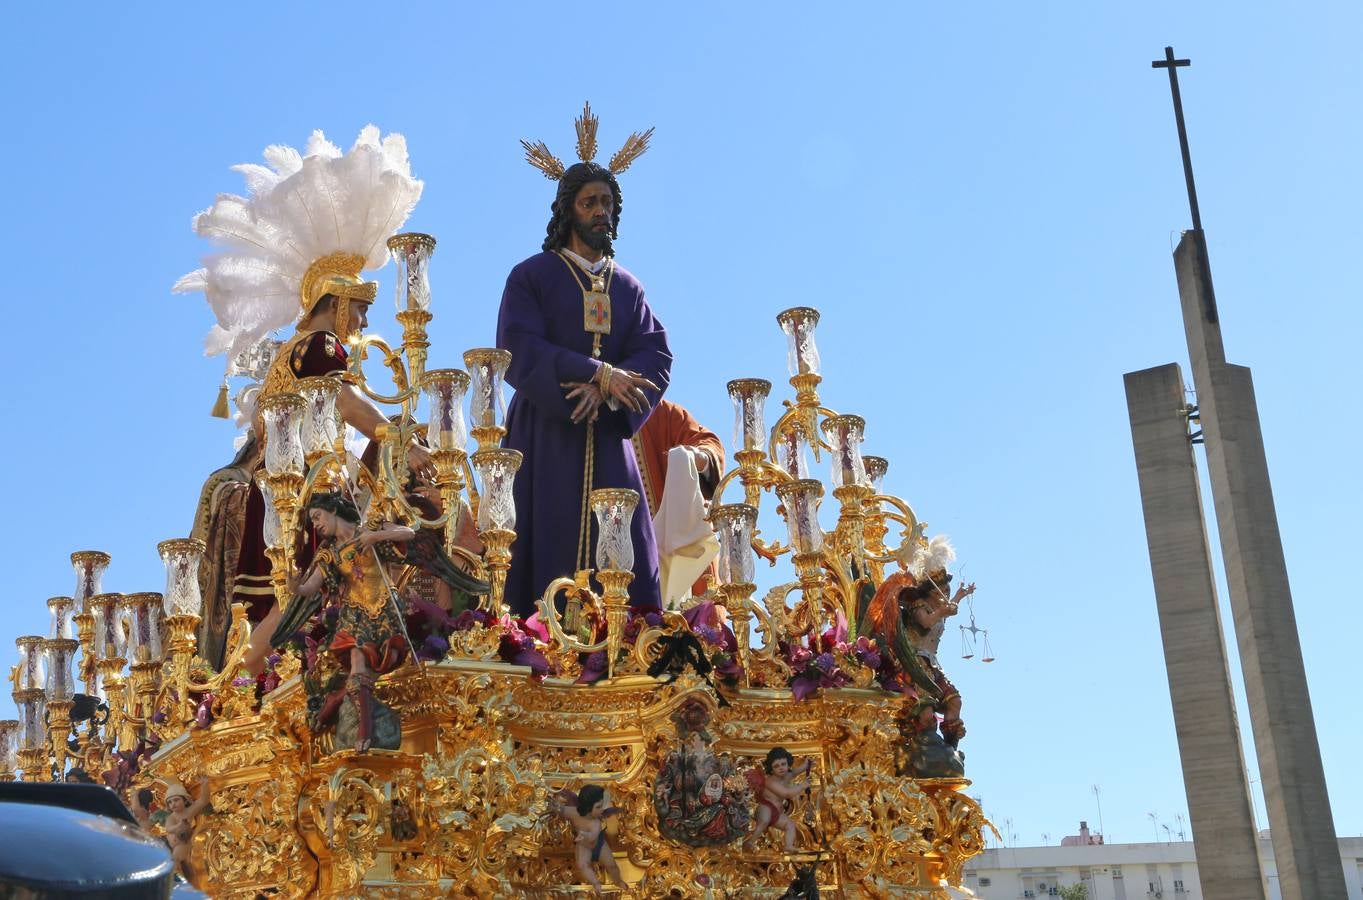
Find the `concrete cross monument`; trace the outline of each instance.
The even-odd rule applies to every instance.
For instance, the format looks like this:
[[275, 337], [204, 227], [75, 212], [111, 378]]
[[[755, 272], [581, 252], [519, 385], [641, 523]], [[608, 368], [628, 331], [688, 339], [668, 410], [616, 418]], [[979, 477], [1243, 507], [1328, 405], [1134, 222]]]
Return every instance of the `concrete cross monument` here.
[[1226, 363], [1205, 238], [1200, 218], [1176, 70], [1191, 64], [1168, 49], [1152, 66], [1168, 69], [1193, 224], [1181, 237], [1174, 258], [1197, 404], [1187, 403], [1177, 363], [1126, 374], [1125, 384], [1163, 644], [1200, 878], [1207, 900], [1244, 900], [1265, 896], [1213, 572], [1193, 444], [1204, 442], [1224, 566], [1283, 900], [1346, 900], [1346, 890], [1323, 770], [1272, 493], [1250, 369]]

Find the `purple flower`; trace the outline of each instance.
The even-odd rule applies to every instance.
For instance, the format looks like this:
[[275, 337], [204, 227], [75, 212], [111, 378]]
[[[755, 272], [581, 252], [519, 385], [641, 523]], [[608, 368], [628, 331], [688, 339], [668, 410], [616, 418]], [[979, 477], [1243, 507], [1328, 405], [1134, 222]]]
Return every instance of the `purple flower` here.
[[590, 684], [606, 676], [607, 668], [606, 652], [602, 651], [596, 651], [586, 656], [582, 666], [582, 671], [576, 683], [581, 684]]
[[814, 677], [806, 675], [800, 675], [793, 679], [791, 683], [792, 694], [797, 701], [802, 701], [815, 692], [819, 686], [818, 680]]
[[866, 636], [860, 636], [854, 646], [855, 655], [860, 662], [867, 667], [874, 670], [880, 670], [882, 659], [877, 645]]
[[832, 653], [828, 652], [823, 652], [814, 661], [814, 666], [826, 675], [832, 674], [837, 668], [835, 660]]
[[422, 659], [434, 661], [443, 658], [449, 649], [449, 642], [437, 634], [429, 634], [417, 651], [417, 656]]

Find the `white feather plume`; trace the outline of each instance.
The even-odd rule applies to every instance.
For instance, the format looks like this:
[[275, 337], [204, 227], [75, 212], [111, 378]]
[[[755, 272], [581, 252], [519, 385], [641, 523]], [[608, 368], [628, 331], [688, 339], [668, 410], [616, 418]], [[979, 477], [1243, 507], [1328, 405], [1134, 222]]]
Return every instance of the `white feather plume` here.
[[938, 572], [945, 571], [957, 555], [946, 535], [935, 535], [925, 544], [920, 546], [910, 566], [910, 571], [916, 579], [922, 579]]
[[177, 293], [203, 292], [217, 320], [205, 343], [207, 355], [243, 353], [270, 332], [295, 322], [301, 314], [299, 293], [302, 277], [312, 262], [330, 253], [345, 252], [363, 255], [366, 269], [377, 269], [387, 261], [386, 240], [402, 227], [421, 195], [423, 184], [412, 176], [404, 137], [394, 133], [383, 138], [376, 126], [364, 127], [350, 150], [344, 154], [319, 131], [311, 133], [303, 153], [284, 145], [271, 145], [263, 151], [264, 164], [248, 163], [231, 167], [245, 180], [247, 196], [220, 194], [213, 205], [193, 218], [193, 229], [220, 249], [204, 260], [204, 267], [181, 277], [171, 289]]

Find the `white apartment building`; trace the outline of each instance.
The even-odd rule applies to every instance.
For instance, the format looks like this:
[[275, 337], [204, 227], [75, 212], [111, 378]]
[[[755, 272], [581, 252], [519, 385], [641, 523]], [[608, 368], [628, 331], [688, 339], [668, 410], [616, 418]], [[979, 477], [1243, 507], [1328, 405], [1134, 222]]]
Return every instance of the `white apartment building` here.
[[[1067, 846], [1005, 847], [988, 849], [968, 863], [963, 884], [983, 900], [1038, 900], [1058, 896], [1058, 887], [1082, 882], [1088, 886], [1088, 900], [1201, 900], [1202, 895], [1192, 841], [1124, 844], [1076, 843]], [[1363, 900], [1363, 836], [1338, 839], [1349, 900]], [[1266, 831], [1261, 835], [1259, 851], [1270, 900], [1281, 900], [1271, 842]]]

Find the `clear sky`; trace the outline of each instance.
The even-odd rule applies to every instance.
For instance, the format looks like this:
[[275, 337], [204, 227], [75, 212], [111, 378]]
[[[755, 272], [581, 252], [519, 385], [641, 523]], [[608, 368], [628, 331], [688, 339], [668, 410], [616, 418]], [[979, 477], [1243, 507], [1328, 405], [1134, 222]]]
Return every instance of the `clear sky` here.
[[[784, 383], [784, 344], [773, 315], [794, 304], [820, 307], [826, 403], [869, 418], [867, 450], [893, 460], [887, 485], [954, 540], [998, 661], [959, 660], [949, 630], [943, 661], [964, 695], [970, 789], [1022, 845], [1053, 841], [1098, 818], [1091, 785], [1101, 784], [1103, 825], [1113, 841], [1152, 840], [1186, 813], [1127, 421], [1121, 374], [1186, 358], [1170, 252], [1188, 217], [1167, 82], [1149, 63], [1170, 43], [1194, 64], [1181, 77], [1229, 360], [1252, 367], [1337, 831], [1363, 834], [1363, 780], [1356, 776], [1358, 649], [1363, 613], [1348, 560], [1358, 560], [1359, 336], [1363, 9], [1348, 3], [799, 4], [754, 2], [674, 5], [230, 4], [110, 5], [58, 12], [21, 4], [9, 12], [0, 94], [12, 134], [0, 147], [5, 184], [0, 234], [12, 253], [6, 283], [3, 411], [8, 513], [0, 527], [6, 588], [3, 640], [46, 629], [45, 597], [72, 592], [68, 553], [94, 547], [113, 553], [108, 590], [160, 589], [156, 541], [186, 534], [202, 476], [231, 457], [232, 426], [208, 416], [222, 366], [199, 349], [212, 318], [202, 300], [168, 293], [208, 248], [189, 231], [190, 216], [241, 183], [227, 168], [278, 142], [300, 146], [315, 127], [346, 147], [366, 122], [405, 134], [426, 194], [409, 226], [437, 235], [432, 365], [457, 365], [464, 348], [489, 345], [506, 271], [540, 246], [553, 187], [521, 161], [517, 138], [540, 138], [570, 157], [573, 115], [591, 99], [607, 154], [632, 130], [657, 125], [654, 148], [626, 174], [619, 260], [643, 280], [677, 355], [672, 396], [728, 437], [727, 379], [753, 375]], [[396, 338], [385, 291], [370, 321]]]

